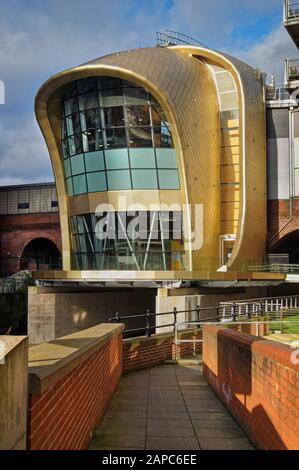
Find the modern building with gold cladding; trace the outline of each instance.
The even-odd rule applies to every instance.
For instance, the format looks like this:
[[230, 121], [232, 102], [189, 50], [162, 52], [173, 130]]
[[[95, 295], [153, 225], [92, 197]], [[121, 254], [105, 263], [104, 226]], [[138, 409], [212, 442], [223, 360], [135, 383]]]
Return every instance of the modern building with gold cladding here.
[[235, 58], [204, 48], [188, 45], [137, 49], [109, 55], [57, 74], [46, 81], [37, 94], [35, 107], [37, 119], [48, 146], [56, 182], [60, 212], [63, 249], [63, 271], [84, 273], [97, 271], [99, 278], [108, 271], [116, 276], [121, 272], [124, 279], [151, 278], [197, 278], [200, 272], [248, 270], [249, 266], [261, 264], [265, 255], [266, 225], [266, 155], [264, 85], [259, 72]]

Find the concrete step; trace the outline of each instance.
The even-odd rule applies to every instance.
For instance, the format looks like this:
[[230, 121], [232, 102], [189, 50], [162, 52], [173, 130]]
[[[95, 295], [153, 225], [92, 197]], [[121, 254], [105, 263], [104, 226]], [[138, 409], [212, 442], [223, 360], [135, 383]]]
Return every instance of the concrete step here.
[[200, 355], [189, 355], [191, 356], [186, 356], [182, 358], [180, 358], [176, 360], [167, 360], [166, 359], [165, 364], [174, 365], [202, 365], [202, 356]]

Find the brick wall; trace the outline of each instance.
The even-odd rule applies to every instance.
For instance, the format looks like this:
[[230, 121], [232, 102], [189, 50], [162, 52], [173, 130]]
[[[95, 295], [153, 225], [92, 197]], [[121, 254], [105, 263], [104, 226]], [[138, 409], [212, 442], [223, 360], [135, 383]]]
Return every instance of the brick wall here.
[[250, 334], [256, 336], [261, 336], [259, 337], [267, 336], [269, 333], [269, 322], [265, 323], [262, 322], [267, 320], [261, 316], [256, 322], [253, 318], [253, 320], [245, 324], [228, 325], [228, 329], [229, 329], [242, 333]]
[[[183, 343], [175, 345], [173, 332], [165, 334], [157, 334], [149, 338], [143, 337], [123, 340], [123, 369], [124, 373], [155, 366], [161, 364], [166, 360], [178, 358], [201, 352], [201, 343], [196, 342], [188, 343]], [[200, 339], [202, 334], [201, 330], [188, 330], [187, 332], [178, 334], [180, 339], [191, 340]]]
[[252, 441], [258, 448], [268, 450], [299, 449], [299, 366], [292, 363], [291, 358], [292, 350], [289, 346], [214, 326], [204, 326], [203, 331], [203, 368], [205, 377], [210, 384]]
[[[268, 249], [272, 250], [278, 242], [284, 238], [287, 235], [299, 229], [299, 199], [293, 199], [291, 203], [290, 200], [268, 200]], [[291, 209], [290, 204], [293, 204]]]
[[47, 239], [53, 242], [61, 253], [61, 236], [60, 231], [59, 212], [55, 213], [31, 214], [0, 215], [0, 271], [2, 274], [9, 275], [13, 274], [20, 269], [20, 258], [27, 244], [34, 239], [42, 237]]
[[103, 417], [110, 400], [119, 382], [122, 372], [122, 334], [118, 334], [98, 350], [62, 378], [54, 385], [42, 393], [29, 395], [29, 414], [28, 447], [33, 450], [87, 449], [91, 438], [91, 434], [97, 427]]

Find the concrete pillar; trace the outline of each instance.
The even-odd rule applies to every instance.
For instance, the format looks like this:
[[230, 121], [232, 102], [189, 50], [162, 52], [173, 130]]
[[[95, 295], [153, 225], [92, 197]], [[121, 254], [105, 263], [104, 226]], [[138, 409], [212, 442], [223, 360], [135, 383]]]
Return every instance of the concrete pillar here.
[[[65, 287], [29, 287], [28, 294], [28, 330], [29, 340], [31, 344], [37, 344], [54, 340], [56, 338], [89, 328], [101, 323], [107, 322], [109, 318], [114, 317], [117, 311], [120, 316], [125, 315], [144, 315], [147, 309], [154, 313], [155, 305], [156, 289], [121, 289], [105, 290], [85, 289]], [[125, 322], [127, 328], [146, 327], [146, 322], [145, 318], [141, 316], [140, 319]]]
[[27, 404], [28, 394], [27, 390], [28, 376], [28, 342], [27, 337], [21, 336], [0, 336], [0, 450], [26, 450], [27, 418]]

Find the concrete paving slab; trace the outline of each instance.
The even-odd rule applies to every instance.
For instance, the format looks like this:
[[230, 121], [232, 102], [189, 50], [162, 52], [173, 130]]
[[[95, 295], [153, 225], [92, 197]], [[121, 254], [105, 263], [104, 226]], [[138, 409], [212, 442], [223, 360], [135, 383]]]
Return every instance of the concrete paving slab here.
[[116, 449], [126, 450], [137, 449], [165, 450], [219, 449], [253, 449], [252, 445], [214, 393], [201, 374], [201, 368], [193, 365], [169, 364], [162, 366], [129, 374], [123, 377], [117, 392], [114, 396], [106, 414], [92, 442], [91, 449], [111, 450]]
[[188, 437], [186, 438], [164, 437], [148, 437], [146, 441], [146, 449], [149, 450], [187, 450], [185, 449], [192, 450], [200, 450], [199, 444], [196, 438], [192, 438]]
[[166, 419], [152, 418], [148, 418], [147, 423], [148, 427], [152, 426], [156, 426], [172, 428], [189, 428], [193, 429], [193, 426], [189, 418], [185, 419]]
[[91, 448], [94, 449], [98, 449], [99, 445], [102, 448], [110, 449], [110, 446], [122, 448], [126, 447], [126, 448], [130, 447], [135, 449], [140, 448], [145, 448], [145, 435], [134, 436], [125, 434], [126, 435], [115, 435], [107, 434], [105, 435], [95, 436], [92, 441]]
[[193, 428], [180, 428], [175, 426], [173, 427], [168, 426], [164, 427], [152, 425], [148, 425], [147, 428], [147, 436], [150, 437], [172, 437], [177, 438], [190, 437], [194, 439], [195, 438], [196, 440], [196, 436]]
[[202, 450], [255, 450], [253, 446], [248, 439], [244, 438], [226, 438], [222, 439], [214, 438], [215, 439], [207, 438], [200, 438], [200, 445]]

